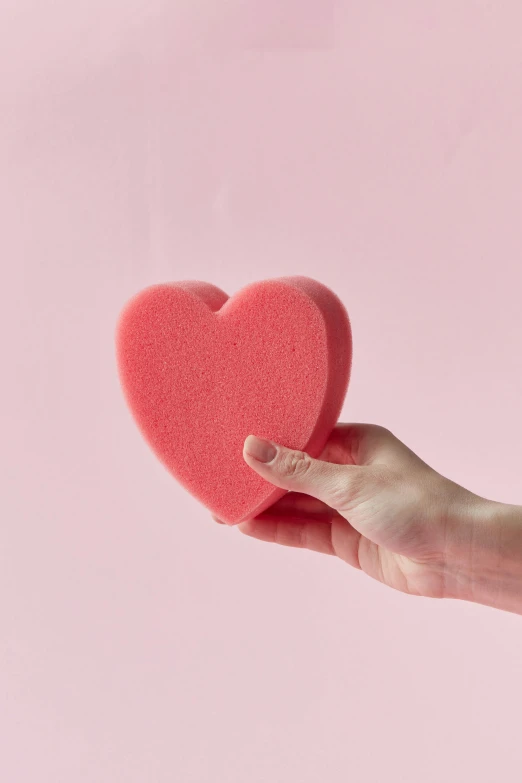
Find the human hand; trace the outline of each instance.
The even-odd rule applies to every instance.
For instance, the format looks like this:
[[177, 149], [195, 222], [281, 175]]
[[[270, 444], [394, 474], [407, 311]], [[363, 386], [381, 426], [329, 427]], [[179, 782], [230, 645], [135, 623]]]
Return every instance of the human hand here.
[[437, 473], [384, 427], [365, 424], [340, 424], [333, 432], [319, 459], [249, 436], [245, 442], [244, 459], [261, 477], [290, 492], [259, 516], [238, 526], [242, 533], [260, 540], [309, 549], [336, 556], [390, 587], [412, 595], [470, 600], [522, 613], [522, 508], [485, 500]]

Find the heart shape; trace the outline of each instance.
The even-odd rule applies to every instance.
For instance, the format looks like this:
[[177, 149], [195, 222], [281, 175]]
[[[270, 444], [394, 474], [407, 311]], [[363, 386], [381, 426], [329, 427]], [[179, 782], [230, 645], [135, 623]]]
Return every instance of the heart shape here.
[[120, 379], [127, 403], [145, 439], [172, 475], [216, 516], [231, 525], [258, 515], [285, 493], [258, 476], [242, 459], [243, 440], [251, 433], [318, 457], [340, 415], [351, 372], [352, 344], [350, 321], [341, 301], [327, 287], [306, 277], [287, 277], [251, 284], [231, 298], [210, 284], [193, 281], [153, 286], [137, 294], [123, 310], [117, 329], [117, 356]]

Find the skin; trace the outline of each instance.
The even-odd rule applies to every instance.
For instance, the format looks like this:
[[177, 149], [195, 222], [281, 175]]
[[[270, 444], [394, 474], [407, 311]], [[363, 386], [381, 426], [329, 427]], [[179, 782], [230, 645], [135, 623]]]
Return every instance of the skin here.
[[387, 429], [370, 424], [340, 424], [334, 431], [319, 459], [251, 436], [246, 439], [243, 456], [248, 465], [269, 482], [289, 492], [261, 515], [238, 526], [243, 534], [262, 541], [307, 549], [337, 557], [386, 585], [409, 595], [467, 600], [522, 614], [522, 507], [498, 503], [478, 496], [436, 472]]

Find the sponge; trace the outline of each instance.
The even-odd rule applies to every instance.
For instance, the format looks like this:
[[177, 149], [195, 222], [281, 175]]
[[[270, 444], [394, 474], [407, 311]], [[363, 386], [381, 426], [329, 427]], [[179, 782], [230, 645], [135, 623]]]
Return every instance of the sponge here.
[[230, 525], [255, 517], [286, 493], [258, 476], [242, 459], [244, 439], [250, 434], [319, 456], [341, 412], [350, 377], [352, 357], [352, 337], [348, 313], [335, 294], [319, 282], [303, 277], [287, 277], [252, 283], [231, 298], [211, 284], [193, 281], [151, 286], [137, 294], [124, 308], [117, 327], [116, 344], [119, 375], [126, 401], [145, 440], [172, 475], [214, 515]]

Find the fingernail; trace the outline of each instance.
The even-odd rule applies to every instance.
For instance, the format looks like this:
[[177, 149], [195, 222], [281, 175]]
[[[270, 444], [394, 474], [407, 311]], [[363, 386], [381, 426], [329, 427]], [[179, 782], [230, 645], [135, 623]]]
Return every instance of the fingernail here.
[[269, 463], [274, 459], [277, 453], [277, 447], [269, 441], [249, 435], [245, 441], [244, 448], [245, 453], [251, 457], [262, 463]]

